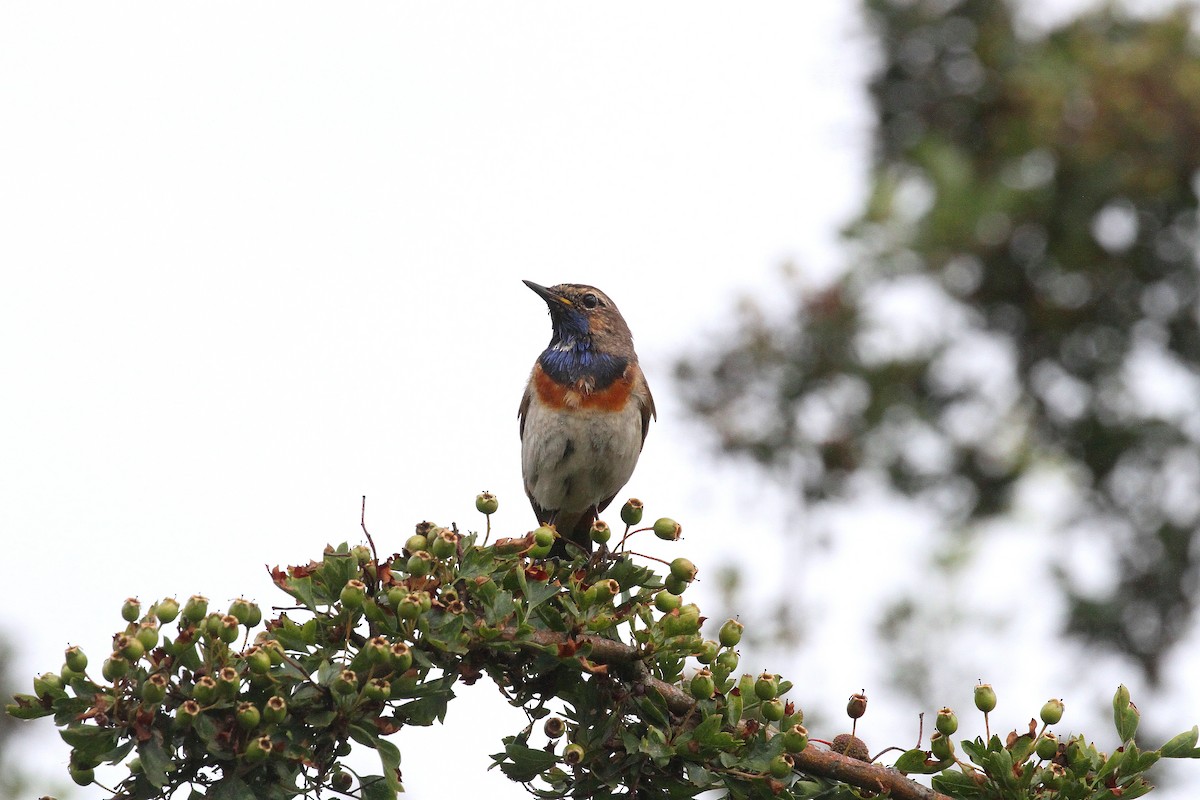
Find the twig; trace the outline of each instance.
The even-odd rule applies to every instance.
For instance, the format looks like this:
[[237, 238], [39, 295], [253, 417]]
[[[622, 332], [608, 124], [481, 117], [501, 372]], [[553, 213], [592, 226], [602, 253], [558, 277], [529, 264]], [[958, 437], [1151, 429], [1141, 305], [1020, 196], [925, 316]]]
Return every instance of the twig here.
[[[540, 649], [571, 644], [589, 646], [588, 660], [601, 664], [619, 664], [632, 669], [634, 685], [641, 685], [660, 694], [673, 714], [682, 717], [691, 713], [696, 707], [695, 700], [675, 685], [667, 683], [652, 676], [642, 660], [642, 654], [635, 648], [622, 642], [593, 635], [572, 636], [566, 633], [546, 630], [536, 630], [524, 637], [518, 636], [515, 629], [506, 629], [500, 634], [503, 640]], [[892, 768], [861, 761], [814, 746], [792, 755], [797, 770], [811, 775], [849, 783], [869, 791], [882, 793], [894, 800], [954, 800], [914, 781]]]
[[373, 561], [378, 565], [379, 561], [375, 544], [372, 537], [367, 528], [365, 522], [365, 508], [366, 496], [362, 495], [362, 500], [360, 524], [371, 548]]

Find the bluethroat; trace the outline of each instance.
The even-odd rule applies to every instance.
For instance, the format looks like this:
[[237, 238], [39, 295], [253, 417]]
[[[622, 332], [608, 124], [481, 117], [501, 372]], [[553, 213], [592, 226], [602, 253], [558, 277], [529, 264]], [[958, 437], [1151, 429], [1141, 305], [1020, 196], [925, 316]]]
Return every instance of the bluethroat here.
[[[632, 476], [656, 408], [634, 348], [630, 329], [612, 300], [595, 287], [578, 284], [562, 284], [550, 287], [524, 281], [548, 306], [552, 324], [552, 339], [535, 363], [519, 408], [523, 482], [539, 524], [554, 524], [561, 537], [591, 552], [590, 526]], [[566, 556], [562, 538], [551, 553]]]

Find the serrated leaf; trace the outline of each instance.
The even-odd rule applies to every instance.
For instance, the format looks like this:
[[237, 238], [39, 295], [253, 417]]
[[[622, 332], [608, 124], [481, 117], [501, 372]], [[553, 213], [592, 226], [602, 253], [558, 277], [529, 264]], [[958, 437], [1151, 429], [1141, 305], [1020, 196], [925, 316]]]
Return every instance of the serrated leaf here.
[[723, 718], [719, 713], [707, 716], [702, 723], [692, 730], [692, 737], [701, 745], [711, 746], [713, 738], [719, 733], [723, 722]]
[[516, 781], [525, 782], [531, 780], [545, 770], [558, 763], [558, 758], [555, 754], [514, 743], [505, 746], [505, 754], [509, 761], [500, 764], [500, 768], [507, 776]]
[[498, 591], [484, 609], [485, 622], [490, 625], [497, 626], [503, 625], [515, 613], [516, 609], [512, 593], [508, 591]]
[[984, 796], [983, 790], [972, 776], [959, 771], [947, 771], [933, 777], [931, 783], [934, 790], [953, 797], [957, 800], [973, 800]]
[[1013, 763], [1020, 764], [1027, 760], [1035, 745], [1035, 739], [1028, 734], [1024, 734], [1016, 738], [1008, 749]]
[[316, 601], [313, 590], [313, 586], [311, 577], [306, 576], [304, 577], [288, 577], [283, 587], [286, 592], [298, 600], [310, 611], [316, 612]]
[[444, 720], [447, 709], [447, 704], [453, 693], [445, 695], [438, 695], [421, 698], [405, 704], [397, 708], [396, 713], [399, 718], [403, 719], [405, 724], [420, 726], [429, 726], [435, 722]]
[[33, 695], [19, 694], [13, 696], [17, 703], [5, 705], [5, 712], [16, 719], [29, 720], [47, 716], [53, 713], [53, 709], [42, 707], [40, 699]]
[[150, 783], [157, 788], [161, 788], [166, 785], [169, 772], [174, 771], [176, 767], [173, 761], [165, 751], [157, 738], [152, 738], [138, 746], [138, 753], [145, 776]]
[[547, 600], [559, 594], [561, 587], [556, 583], [549, 581], [535, 581], [527, 583], [525, 591], [525, 606], [527, 615], [531, 613]]

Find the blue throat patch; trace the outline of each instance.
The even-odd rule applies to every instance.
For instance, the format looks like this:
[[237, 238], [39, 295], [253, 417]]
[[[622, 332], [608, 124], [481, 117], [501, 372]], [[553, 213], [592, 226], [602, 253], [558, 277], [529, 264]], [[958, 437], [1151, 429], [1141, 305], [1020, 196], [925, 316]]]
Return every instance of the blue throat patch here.
[[552, 345], [543, 352], [539, 359], [540, 364], [548, 376], [560, 384], [571, 385], [586, 379], [592, 386], [594, 390], [602, 390], [608, 387], [623, 374], [627, 366], [627, 359], [593, 351], [587, 338], [577, 340], [566, 349], [559, 349]]

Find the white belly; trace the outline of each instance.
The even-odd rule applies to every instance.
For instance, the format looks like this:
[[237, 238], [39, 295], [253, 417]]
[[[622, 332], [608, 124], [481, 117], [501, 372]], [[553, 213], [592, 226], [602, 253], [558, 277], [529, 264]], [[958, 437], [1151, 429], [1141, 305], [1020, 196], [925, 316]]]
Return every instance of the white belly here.
[[526, 490], [538, 505], [547, 510], [581, 512], [617, 493], [630, 478], [640, 454], [642, 443], [642, 417], [637, 403], [629, 402], [621, 412], [578, 410], [570, 412], [549, 408], [535, 398], [530, 402], [525, 420], [522, 447], [522, 471]]

